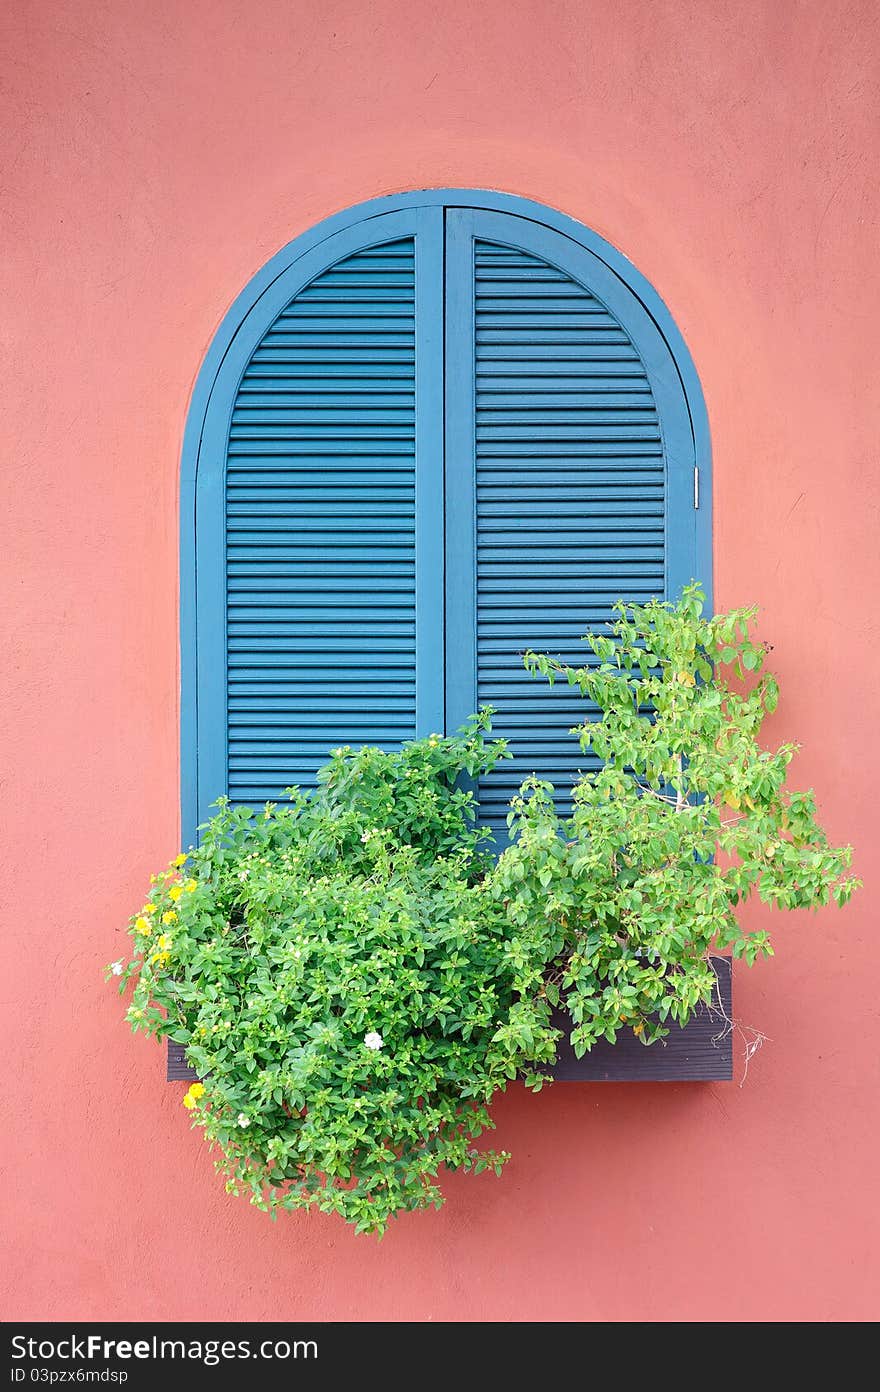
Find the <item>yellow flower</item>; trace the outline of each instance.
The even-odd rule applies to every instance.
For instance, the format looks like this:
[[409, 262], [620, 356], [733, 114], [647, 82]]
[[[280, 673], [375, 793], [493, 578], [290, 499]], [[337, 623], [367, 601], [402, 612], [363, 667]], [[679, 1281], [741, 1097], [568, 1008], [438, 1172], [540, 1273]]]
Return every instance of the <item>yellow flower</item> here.
[[188, 857], [186, 853], [181, 853], [173, 860], [172, 864], [178, 868], [184, 864]]
[[162, 915], [162, 923], [165, 925], [173, 924], [177, 919], [177, 913], [172, 910], [167, 910]]
[[173, 945], [173, 940], [171, 935], [162, 933], [157, 940], [158, 947], [165, 952], [170, 951]]
[[152, 931], [152, 926], [148, 920], [142, 916], [138, 916], [135, 922], [135, 930], [144, 935], [149, 935]]
[[161, 951], [153, 954], [150, 959], [151, 963], [157, 963], [160, 967], [164, 967], [169, 962], [169, 953], [166, 951]]
[[155, 912], [155, 903], [149, 902], [144, 905], [142, 912], [146, 914], [151, 914]]
[[197, 880], [191, 879], [185, 883], [184, 888], [188, 893], [192, 893], [196, 890], [197, 886]]
[[183, 1106], [189, 1110], [194, 1109], [197, 1101], [205, 1092], [205, 1086], [200, 1082], [196, 1082], [191, 1084], [183, 1099]]
[[180, 898], [183, 892], [182, 888], [178, 883], [169, 889], [169, 896], [173, 902], [177, 902]]

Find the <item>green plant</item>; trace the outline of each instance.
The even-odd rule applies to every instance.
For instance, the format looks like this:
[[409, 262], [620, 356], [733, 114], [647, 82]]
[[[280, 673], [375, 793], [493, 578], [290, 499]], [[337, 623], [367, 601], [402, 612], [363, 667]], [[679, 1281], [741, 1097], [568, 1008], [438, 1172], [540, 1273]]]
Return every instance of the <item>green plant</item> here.
[[311, 1206], [339, 1213], [362, 1231], [381, 1232], [391, 1214], [441, 1203], [438, 1168], [499, 1171], [506, 1154], [474, 1149], [473, 1140], [492, 1124], [487, 1108], [495, 1092], [523, 1070], [541, 1084], [533, 1063], [553, 1058], [557, 1031], [530, 1027], [532, 1009], [520, 1001], [513, 984], [518, 931], [487, 887], [483, 834], [474, 827], [473, 796], [458, 786], [461, 776], [487, 772], [505, 752], [503, 741], [490, 741], [487, 712], [454, 737], [420, 739], [391, 754], [375, 748], [335, 750], [312, 796], [291, 789], [292, 802], [257, 814], [224, 802], [203, 830], [202, 843], [153, 880], [149, 902], [132, 920], [133, 957], [109, 970], [135, 987], [127, 1018], [137, 1028], [181, 1042], [202, 1081], [190, 1087], [183, 1102], [220, 1152], [228, 1189], [271, 1211]]
[[525, 783], [509, 817], [512, 841], [492, 877], [492, 890], [518, 929], [516, 990], [542, 1002], [545, 1021], [551, 1006], [563, 1000], [575, 1023], [571, 1041], [579, 1057], [601, 1036], [613, 1042], [622, 1027], [629, 1027], [648, 1044], [668, 1033], [668, 1021], [684, 1024], [700, 1001], [710, 1001], [716, 981], [707, 955], [714, 944], [751, 963], [772, 951], [766, 930], [744, 931], [735, 912], [755, 892], [768, 905], [791, 909], [847, 902], [859, 882], [846, 875], [852, 850], [832, 847], [818, 823], [813, 793], [788, 791], [784, 785], [796, 745], [766, 752], [757, 741], [764, 715], [777, 707], [777, 681], [761, 672], [766, 649], [748, 636], [757, 610], [742, 609], [704, 619], [702, 591], [692, 583], [677, 604], [615, 605], [616, 620], [609, 635], [587, 635], [593, 658], [577, 669], [533, 651], [524, 656], [528, 671], [578, 687], [591, 705], [576, 732], [590, 763], [575, 785], [572, 817], [563, 823], [554, 808], [552, 785], [535, 779]]
[[107, 969], [133, 992], [127, 1016], [133, 1027], [180, 1042], [202, 1081], [191, 1086], [183, 1102], [218, 1150], [228, 1189], [271, 1211], [312, 1206], [339, 1213], [360, 1231], [382, 1232], [393, 1214], [441, 1203], [439, 1168], [500, 1171], [506, 1154], [477, 1150], [472, 1142], [493, 1124], [488, 1109], [494, 1095], [516, 1076], [539, 1089], [557, 1049], [551, 1009], [564, 1002], [574, 1022], [572, 1040], [578, 1056], [626, 1026], [650, 1044], [710, 999], [716, 983], [708, 955], [715, 944], [750, 962], [772, 952], [765, 930], [743, 931], [735, 913], [755, 891], [766, 904], [794, 908], [846, 902], [859, 882], [847, 876], [851, 850], [831, 847], [817, 822], [813, 795], [785, 789], [793, 744], [768, 753], [757, 744], [762, 719], [777, 705], [776, 681], [761, 671], [765, 649], [750, 638], [751, 608], [704, 619], [702, 592], [691, 584], [677, 604], [618, 605], [610, 634], [587, 636], [592, 656], [580, 669], [528, 652], [527, 670], [578, 687], [589, 703], [578, 733], [588, 766], [575, 785], [572, 816], [561, 821], [549, 782], [529, 779], [511, 805], [511, 844], [496, 863], [487, 852], [464, 779], [488, 773], [507, 752], [484, 711], [455, 736], [421, 738], [391, 753], [372, 748], [334, 750], [311, 795], [290, 789], [290, 804], [253, 811], [221, 801], [197, 846], [152, 880], [150, 900], [132, 920], [133, 956]]

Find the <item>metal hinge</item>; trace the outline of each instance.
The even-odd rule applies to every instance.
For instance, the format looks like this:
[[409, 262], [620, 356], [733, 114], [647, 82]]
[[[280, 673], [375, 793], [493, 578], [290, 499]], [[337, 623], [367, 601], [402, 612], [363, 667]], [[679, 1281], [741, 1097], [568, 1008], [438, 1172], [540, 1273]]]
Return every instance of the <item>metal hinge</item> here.
[[700, 480], [699, 469], [696, 465], [694, 468], [694, 508], [699, 510], [699, 484]]

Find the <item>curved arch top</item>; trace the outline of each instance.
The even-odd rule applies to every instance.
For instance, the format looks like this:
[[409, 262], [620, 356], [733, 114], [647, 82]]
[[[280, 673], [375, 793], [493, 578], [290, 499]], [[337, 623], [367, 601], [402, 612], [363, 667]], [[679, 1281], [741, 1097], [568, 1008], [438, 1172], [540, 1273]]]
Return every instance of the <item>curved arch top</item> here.
[[[465, 316], [474, 314], [473, 288], [456, 287], [465, 263], [455, 249], [456, 239], [476, 238], [489, 245], [522, 247], [549, 266], [558, 266], [593, 295], [623, 327], [637, 351], [656, 400], [669, 485], [667, 508], [686, 518], [688, 567], [703, 583], [711, 604], [711, 480], [709, 430], [703, 395], [691, 356], [668, 308], [651, 285], [621, 252], [573, 218], [522, 197], [483, 190], [428, 189], [380, 197], [336, 213], [294, 239], [273, 256], [238, 295], [216, 332], [195, 382], [184, 436], [181, 477], [181, 763], [183, 837], [193, 841], [208, 787], [224, 781], [199, 769], [199, 746], [225, 713], [217, 684], [204, 675], [227, 670], [228, 642], [226, 621], [224, 512], [226, 449], [234, 404], [244, 372], [265, 335], [294, 298], [326, 270], [378, 243], [416, 236], [423, 249], [413, 293], [422, 318], [444, 319], [443, 293], [451, 300], [461, 291]], [[444, 407], [442, 350], [431, 330], [423, 337], [416, 317], [417, 356], [439, 363], [440, 389], [433, 364], [431, 386], [420, 391], [431, 403], [424, 419], [419, 454], [443, 447], [426, 441], [456, 441], [456, 458], [467, 448], [468, 422], [455, 404]], [[475, 591], [453, 585], [447, 599], [451, 613], [472, 603]], [[699, 507], [691, 511], [691, 471], [699, 468]], [[204, 624], [205, 595], [217, 606], [216, 623]], [[467, 680], [452, 707], [467, 706]], [[431, 463], [431, 477], [443, 475], [442, 459]], [[459, 564], [455, 553], [446, 552], [450, 575]], [[426, 591], [418, 603], [443, 602]], [[456, 508], [454, 481], [446, 506]], [[441, 495], [431, 498], [430, 507], [444, 507]], [[463, 376], [460, 395], [473, 395]], [[680, 567], [667, 581], [684, 579]]]
[[510, 213], [550, 227], [594, 254], [638, 297], [666, 340], [682, 382], [690, 413], [698, 464], [709, 466], [711, 458], [709, 425], [703, 392], [690, 351], [668, 307], [651, 283], [623, 253], [586, 225], [564, 213], [526, 197], [483, 189], [430, 188], [385, 195], [359, 203], [333, 214], [298, 235], [271, 257], [238, 294], [217, 328], [194, 384], [187, 420], [182, 458], [182, 480], [193, 477], [198, 456], [198, 438], [192, 438], [227, 350], [257, 301], [295, 261], [335, 234], [385, 214], [416, 207], [473, 208]]

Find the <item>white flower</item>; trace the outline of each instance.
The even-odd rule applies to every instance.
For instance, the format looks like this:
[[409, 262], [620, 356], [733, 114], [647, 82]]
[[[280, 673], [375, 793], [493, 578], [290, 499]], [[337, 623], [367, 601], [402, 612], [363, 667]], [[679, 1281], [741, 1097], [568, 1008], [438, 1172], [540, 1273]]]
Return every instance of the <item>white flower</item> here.
[[364, 831], [361, 835], [360, 839], [362, 843], [367, 843], [371, 838], [371, 833], [368, 831]]
[[122, 959], [119, 959], [112, 963], [110, 970], [114, 976], [120, 976], [123, 971], [123, 964]]
[[363, 1041], [365, 1046], [369, 1049], [375, 1051], [381, 1050], [384, 1042], [382, 1036], [378, 1032], [372, 1031], [366, 1034]]
[[250, 1124], [250, 1119], [245, 1113], [240, 1113], [237, 1118], [238, 1126], [242, 1128], [247, 1128]]

